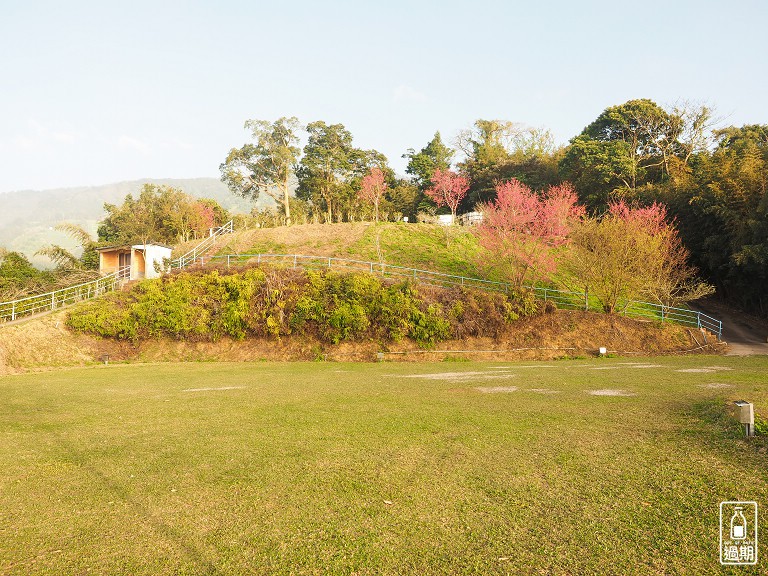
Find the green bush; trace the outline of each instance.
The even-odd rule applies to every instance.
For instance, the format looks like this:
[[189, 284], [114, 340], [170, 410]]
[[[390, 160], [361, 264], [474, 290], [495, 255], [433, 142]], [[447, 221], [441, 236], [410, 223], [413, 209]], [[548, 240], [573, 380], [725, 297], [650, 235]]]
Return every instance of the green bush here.
[[430, 304], [425, 312], [419, 311], [412, 316], [412, 327], [409, 335], [418, 343], [425, 348], [433, 345], [437, 342], [450, 338], [451, 334], [449, 321], [442, 317], [442, 308], [436, 304]]
[[365, 309], [359, 303], [353, 302], [339, 302], [328, 315], [324, 323], [324, 329], [322, 334], [326, 340], [330, 340], [333, 344], [337, 344], [342, 340], [352, 340], [366, 332], [369, 326], [369, 321]]
[[189, 340], [214, 341], [224, 336], [239, 339], [250, 337], [280, 338], [290, 334], [310, 335], [334, 344], [344, 341], [375, 339], [394, 341], [409, 338], [425, 348], [444, 340], [472, 336], [497, 336], [506, 324], [520, 317], [538, 313], [541, 304], [529, 292], [510, 295], [462, 289], [446, 289], [423, 286], [416, 287], [408, 282], [388, 282], [367, 273], [342, 273], [331, 271], [303, 271], [262, 266], [234, 272], [219, 269], [178, 273], [139, 283], [128, 292], [120, 292], [84, 304], [70, 312], [66, 323], [72, 329], [105, 337], [135, 341], [161, 337]]

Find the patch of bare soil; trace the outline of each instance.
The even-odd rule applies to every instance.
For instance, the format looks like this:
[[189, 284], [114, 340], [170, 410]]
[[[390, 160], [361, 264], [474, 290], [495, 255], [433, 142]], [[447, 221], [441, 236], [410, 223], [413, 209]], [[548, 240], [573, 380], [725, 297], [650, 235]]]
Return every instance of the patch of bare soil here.
[[406, 378], [413, 378], [448, 381], [458, 381], [498, 379], [508, 379], [516, 375], [495, 371], [469, 371], [467, 372], [447, 372], [427, 374], [416, 374], [404, 376]]
[[597, 390], [588, 390], [587, 393], [591, 395], [598, 396], [610, 396], [629, 397], [634, 396], [637, 394], [621, 389], [601, 389]]
[[688, 373], [711, 373], [721, 371], [726, 371], [733, 370], [733, 368], [727, 367], [713, 366], [708, 367], [696, 368], [684, 369], [680, 369], [676, 370], [677, 372]]
[[167, 340], [150, 340], [135, 344], [73, 333], [64, 326], [65, 312], [30, 320], [17, 325], [0, 327], [0, 374], [98, 363], [107, 354], [110, 362], [245, 361], [271, 360], [284, 361], [374, 361], [475, 360], [496, 361], [519, 360], [547, 360], [565, 357], [595, 356], [602, 345], [615, 355], [662, 355], [699, 352], [718, 353], [723, 346], [711, 345], [700, 349], [701, 333], [694, 339], [690, 330], [677, 325], [646, 322], [621, 317], [574, 311], [559, 311], [511, 323], [498, 338], [472, 338], [443, 342], [428, 350], [422, 349], [410, 341], [380, 343], [375, 341], [349, 342], [333, 345], [309, 338], [251, 339], [240, 341], [225, 338], [217, 342], [194, 342]]
[[134, 355], [133, 347], [127, 343], [108, 340], [71, 332], [65, 327], [66, 310], [9, 326], [0, 326], [0, 375], [70, 366], [78, 366], [101, 361], [104, 355], [108, 355], [110, 361], [122, 361], [132, 359]]
[[502, 386], [498, 387], [478, 387], [474, 389], [482, 393], [509, 393], [517, 391], [519, 387], [511, 386]]

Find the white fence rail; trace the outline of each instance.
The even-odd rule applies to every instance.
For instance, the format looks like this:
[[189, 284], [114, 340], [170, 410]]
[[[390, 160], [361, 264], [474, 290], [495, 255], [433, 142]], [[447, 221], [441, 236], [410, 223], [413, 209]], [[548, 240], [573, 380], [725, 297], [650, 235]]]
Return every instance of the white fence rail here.
[[46, 293], [34, 295], [12, 301], [0, 303], [0, 323], [14, 321], [29, 316], [45, 312], [53, 311], [59, 308], [96, 297], [115, 290], [118, 285], [125, 279], [129, 278], [130, 268], [124, 267], [113, 273], [103, 277], [87, 282]]
[[[47, 293], [34, 295], [11, 301], [0, 303], [0, 324], [13, 321], [37, 314], [53, 311], [59, 308], [96, 297], [115, 290], [125, 281], [130, 280], [130, 266], [125, 266], [110, 274], [88, 282], [64, 288]], [[195, 262], [201, 255], [206, 253], [215, 243], [218, 236], [233, 232], [233, 222], [231, 220], [222, 226], [214, 230], [211, 235], [186, 254], [171, 262], [171, 268], [183, 268]]]
[[[493, 291], [508, 292], [513, 289], [510, 284], [477, 278], [446, 274], [425, 270], [360, 260], [292, 254], [258, 254], [235, 254], [203, 257], [198, 259], [198, 265], [214, 262], [230, 265], [249, 262], [263, 263], [276, 263], [292, 267], [311, 268], [346, 269], [367, 272], [385, 277], [407, 279], [425, 284], [444, 287], [461, 286]], [[717, 336], [719, 341], [722, 337], [722, 322], [701, 312], [683, 308], [666, 306], [654, 303], [634, 301], [627, 301], [622, 303], [618, 313], [628, 316], [664, 322], [668, 321], [683, 325], [706, 329]], [[543, 287], [531, 288], [540, 299], [553, 302], [560, 308], [602, 311], [598, 303], [585, 292], [566, 291]]]

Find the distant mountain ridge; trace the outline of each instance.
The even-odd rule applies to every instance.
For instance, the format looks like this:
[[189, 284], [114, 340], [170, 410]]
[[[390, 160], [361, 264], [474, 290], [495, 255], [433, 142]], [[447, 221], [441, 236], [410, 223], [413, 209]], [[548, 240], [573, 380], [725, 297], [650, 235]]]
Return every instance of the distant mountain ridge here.
[[202, 177], [189, 179], [145, 179], [94, 186], [65, 188], [37, 191], [28, 190], [0, 193], [0, 247], [24, 253], [39, 265], [51, 264], [44, 258], [33, 258], [33, 254], [44, 245], [55, 243], [71, 249], [75, 247], [73, 241], [64, 234], [53, 229], [58, 223], [69, 222], [81, 225], [95, 236], [98, 223], [105, 215], [103, 203], [121, 204], [127, 194], [137, 194], [145, 183], [173, 186], [197, 198], [213, 198], [231, 212], [248, 213], [253, 207], [268, 205], [263, 197], [255, 204], [235, 196], [219, 179]]

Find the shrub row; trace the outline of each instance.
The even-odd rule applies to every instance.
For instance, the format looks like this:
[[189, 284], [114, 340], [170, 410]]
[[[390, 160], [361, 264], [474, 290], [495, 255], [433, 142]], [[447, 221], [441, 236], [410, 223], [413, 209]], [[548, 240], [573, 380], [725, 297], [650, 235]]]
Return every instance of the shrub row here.
[[471, 336], [498, 336], [506, 324], [521, 317], [537, 314], [542, 304], [529, 292], [506, 294], [456, 288], [446, 289], [385, 280], [369, 274], [284, 269], [261, 266], [232, 273], [222, 270], [183, 272], [139, 283], [129, 291], [118, 292], [82, 305], [68, 314], [67, 325], [72, 329], [105, 337], [135, 341], [151, 338], [164, 337], [196, 341], [214, 341], [226, 335], [236, 339], [248, 337], [282, 337], [292, 334], [313, 335], [329, 343], [370, 338], [396, 341], [408, 337], [426, 348], [447, 339]]

